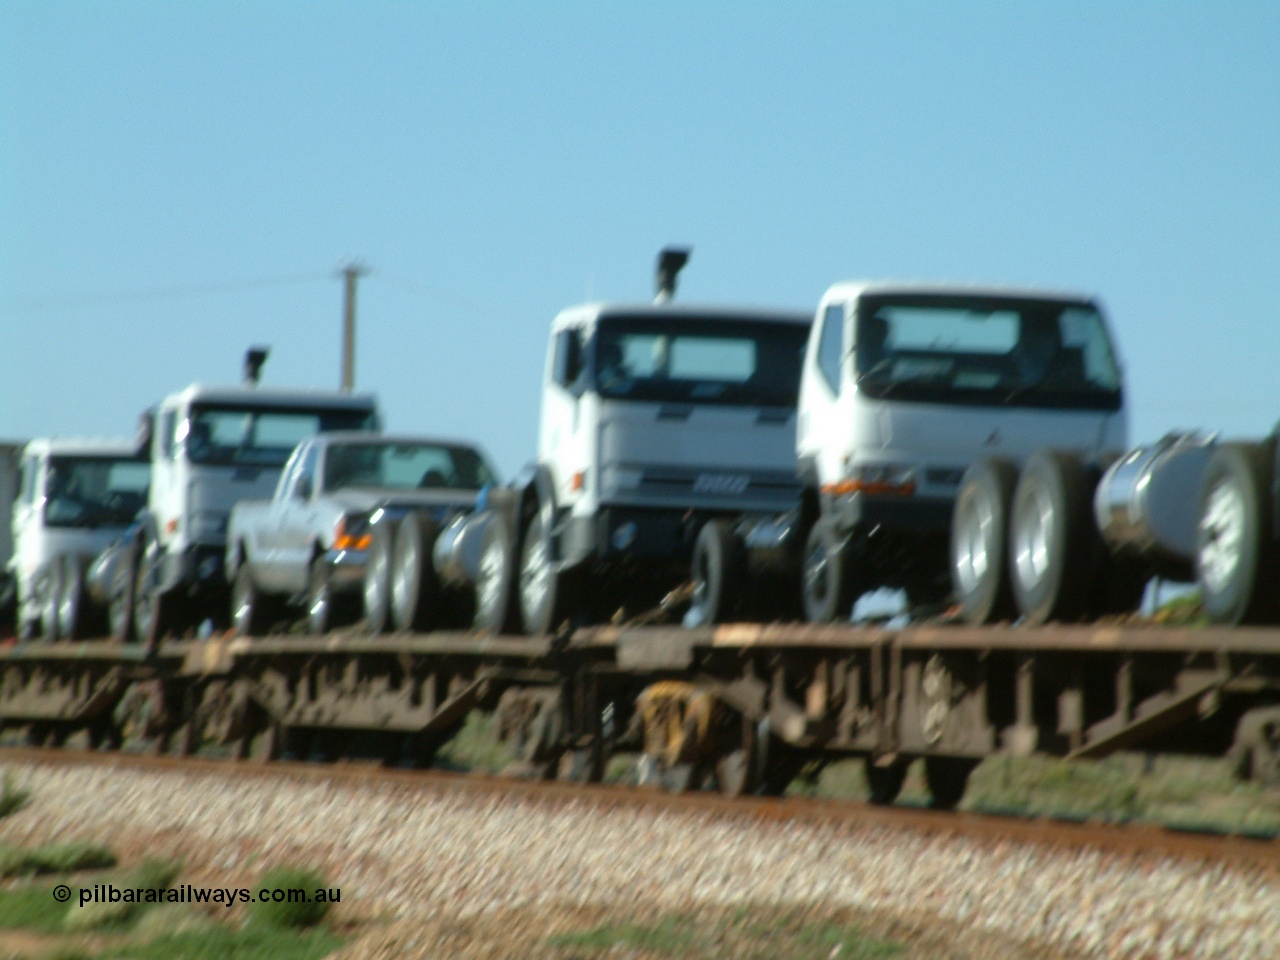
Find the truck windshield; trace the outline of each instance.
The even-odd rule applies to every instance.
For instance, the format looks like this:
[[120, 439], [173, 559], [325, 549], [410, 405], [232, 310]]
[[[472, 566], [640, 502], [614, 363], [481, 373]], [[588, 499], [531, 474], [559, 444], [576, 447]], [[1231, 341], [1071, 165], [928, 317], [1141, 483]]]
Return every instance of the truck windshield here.
[[321, 432], [374, 429], [376, 414], [367, 410], [299, 408], [268, 408], [228, 405], [193, 404], [188, 418], [178, 423], [174, 439], [185, 447], [187, 457], [192, 463], [212, 465], [254, 465], [282, 467], [298, 443]]
[[476, 490], [497, 480], [475, 449], [462, 446], [410, 443], [354, 443], [328, 445], [324, 466], [324, 489], [331, 491], [346, 487], [368, 487], [402, 489], [437, 488]]
[[44, 520], [48, 527], [81, 527], [128, 526], [146, 502], [150, 473], [150, 463], [132, 458], [96, 457], [52, 457], [49, 462], [45, 491]]
[[871, 397], [949, 403], [1105, 410], [1119, 409], [1121, 401], [1119, 373], [1103, 319], [1095, 307], [1085, 302], [954, 297], [915, 296], [911, 297], [865, 297], [859, 304], [855, 350], [858, 388]]
[[802, 358], [807, 332], [805, 325], [763, 320], [664, 318], [612, 316], [600, 321], [591, 350], [593, 381], [600, 396], [630, 400], [759, 406], [796, 407]]

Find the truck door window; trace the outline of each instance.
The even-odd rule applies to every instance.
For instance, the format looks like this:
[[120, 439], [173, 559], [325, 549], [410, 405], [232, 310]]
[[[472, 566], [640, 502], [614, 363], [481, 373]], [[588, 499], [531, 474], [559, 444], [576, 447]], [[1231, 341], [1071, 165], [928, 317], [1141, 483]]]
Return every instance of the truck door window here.
[[583, 364], [582, 333], [580, 328], [562, 330], [556, 338], [553, 377], [555, 382], [566, 389], [571, 388], [579, 378], [582, 372]]
[[842, 354], [844, 315], [844, 304], [829, 305], [824, 312], [819, 340], [817, 360], [819, 369], [824, 379], [834, 393], [839, 393], [840, 369]]
[[21, 467], [20, 498], [23, 503], [30, 504], [34, 503], [36, 496], [38, 473], [39, 475], [40, 459], [31, 457], [24, 460]]
[[162, 459], [170, 459], [174, 456], [175, 446], [176, 415], [174, 410], [167, 410], [161, 416], [160, 422], [159, 437]]

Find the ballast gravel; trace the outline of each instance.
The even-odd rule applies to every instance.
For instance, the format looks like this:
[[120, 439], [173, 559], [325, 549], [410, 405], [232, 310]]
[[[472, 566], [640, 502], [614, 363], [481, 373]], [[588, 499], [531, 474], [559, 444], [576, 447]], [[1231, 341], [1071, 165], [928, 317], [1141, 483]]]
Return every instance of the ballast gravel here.
[[[374, 782], [361, 786], [270, 777], [224, 778], [213, 774], [14, 764], [6, 769], [14, 784], [32, 791], [28, 806], [0, 822], [0, 840], [19, 843], [80, 839], [185, 861], [184, 882], [250, 886], [270, 865], [313, 865], [341, 892], [344, 911], [378, 919], [367, 936], [342, 951], [343, 958], [393, 957], [540, 956], [547, 929], [537, 917], [639, 916], [762, 905], [850, 911], [915, 930], [959, 931], [1001, 946], [1001, 957], [1091, 957], [1145, 960], [1276, 960], [1280, 955], [1280, 880], [1260, 872], [1143, 855], [1116, 855], [920, 834], [906, 829], [771, 821], [712, 813], [601, 807], [586, 800], [547, 801], [468, 791]], [[473, 949], [486, 919], [508, 931], [510, 953]], [[948, 934], [935, 939], [955, 945], [954, 953], [929, 951], [928, 957], [984, 955]], [[458, 942], [446, 946], [442, 929]]]

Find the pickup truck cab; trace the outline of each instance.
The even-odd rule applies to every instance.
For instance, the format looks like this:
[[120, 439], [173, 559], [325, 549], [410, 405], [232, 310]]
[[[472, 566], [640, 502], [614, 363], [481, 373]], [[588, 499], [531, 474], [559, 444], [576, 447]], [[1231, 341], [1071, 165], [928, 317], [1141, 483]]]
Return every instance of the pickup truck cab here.
[[87, 563], [122, 534], [145, 504], [150, 475], [148, 461], [137, 456], [133, 441], [102, 439], [36, 439], [28, 443], [21, 454], [18, 494], [11, 511], [14, 554], [11, 563], [18, 594], [18, 630], [21, 638], [72, 639], [83, 635], [96, 612], [84, 588]]
[[[1005, 537], [983, 518], [1007, 515], [991, 499], [1008, 501], [1019, 466], [1035, 451], [1048, 446], [1080, 461], [1107, 462], [1126, 449], [1127, 425], [1119, 364], [1101, 308], [1090, 296], [1023, 289], [914, 283], [860, 282], [834, 284], [820, 301], [805, 355], [796, 446], [808, 514], [816, 517], [805, 542], [803, 588], [806, 617], [817, 622], [847, 617], [857, 596], [879, 587], [904, 588], [911, 604], [939, 603], [950, 594], [953, 569], [958, 581], [980, 579], [991, 564], [1003, 564]], [[968, 471], [978, 462], [995, 465], [997, 475], [980, 496], [957, 499]], [[960, 528], [952, 537], [953, 511]]]
[[413, 512], [421, 524], [429, 520], [439, 528], [475, 507], [478, 491], [496, 481], [486, 456], [475, 445], [462, 441], [415, 436], [389, 436], [339, 430], [302, 441], [292, 453], [270, 500], [244, 500], [232, 507], [228, 528], [225, 568], [232, 584], [231, 619], [238, 632], [250, 636], [269, 628], [272, 609], [281, 599], [306, 608], [310, 632], [321, 633], [341, 624], [361, 596], [377, 530], [387, 530]]

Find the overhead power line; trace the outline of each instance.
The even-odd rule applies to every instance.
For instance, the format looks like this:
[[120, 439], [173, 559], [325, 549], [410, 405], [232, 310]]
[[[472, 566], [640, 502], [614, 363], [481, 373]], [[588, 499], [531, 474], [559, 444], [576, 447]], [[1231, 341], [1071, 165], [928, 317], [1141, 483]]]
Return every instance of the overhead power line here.
[[33, 313], [49, 311], [189, 298], [268, 287], [274, 287], [331, 281], [333, 274], [326, 272], [310, 273], [231, 281], [87, 295], [38, 301], [7, 301], [2, 308], [5, 312], [20, 313]]

